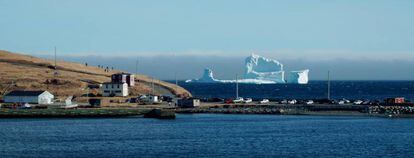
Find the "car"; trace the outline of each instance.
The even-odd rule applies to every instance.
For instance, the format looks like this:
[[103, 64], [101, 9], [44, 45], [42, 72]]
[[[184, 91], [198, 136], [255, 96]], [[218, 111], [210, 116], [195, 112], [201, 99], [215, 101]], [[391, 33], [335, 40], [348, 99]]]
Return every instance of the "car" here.
[[361, 100], [357, 100], [353, 102], [355, 103], [353, 104], [358, 105], [360, 105], [364, 102]]
[[341, 100], [345, 102], [343, 103], [351, 103], [351, 101], [344, 98]]
[[371, 103], [371, 101], [370, 100], [366, 100], [361, 104], [364, 105], [370, 105]]
[[289, 99], [288, 104], [296, 104], [297, 102], [297, 100], [293, 99], [294, 100], [290, 100]]
[[241, 103], [245, 100], [243, 99], [245, 98], [239, 97], [235, 99], [234, 98], [233, 103]]
[[309, 100], [304, 103], [308, 105], [314, 104], [314, 101], [313, 100]]
[[268, 99], [264, 99], [259, 102], [261, 104], [265, 104], [270, 102]]
[[226, 99], [224, 102], [224, 103], [229, 104], [230, 104], [234, 103], [234, 100], [232, 99]]
[[288, 104], [288, 100], [283, 100], [282, 99], [281, 104]]
[[252, 101], [252, 99], [250, 98], [246, 98], [246, 99], [242, 101], [245, 103], [251, 103]]
[[345, 103], [345, 101], [343, 100], [341, 100], [337, 103], [340, 105], [344, 105]]

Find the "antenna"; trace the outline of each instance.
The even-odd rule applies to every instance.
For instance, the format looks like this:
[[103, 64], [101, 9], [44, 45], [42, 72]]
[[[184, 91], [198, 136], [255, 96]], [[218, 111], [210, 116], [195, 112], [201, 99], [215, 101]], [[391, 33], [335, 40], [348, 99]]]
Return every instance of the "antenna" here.
[[54, 50], [54, 70], [55, 68], [54, 73], [54, 77], [56, 78], [58, 74], [57, 69], [57, 50], [55, 45]]
[[177, 97], [178, 94], [178, 87], [177, 72], [177, 67], [176, 69], [177, 66], [176, 55], [174, 52], [174, 59], [175, 65], [174, 63], [175, 67], [176, 65], [174, 74], [175, 80], [175, 91]]
[[236, 74], [236, 99], [239, 98], [239, 93], [238, 80], [238, 74]]
[[54, 61], [55, 71], [57, 69], [57, 65], [56, 58], [57, 60], [56, 46], [54, 48]]
[[136, 75], [138, 75], [138, 68], [139, 60], [138, 56], [136, 60], [136, 64], [135, 71]]
[[328, 84], [327, 82], [328, 86], [327, 91], [327, 96], [328, 100], [330, 100], [330, 96], [331, 98], [330, 93], [330, 89], [331, 85], [330, 80], [330, 71], [328, 71]]
[[152, 76], [151, 81], [151, 83], [152, 89], [151, 91], [153, 92], [151, 92], [153, 96], [154, 94], [154, 78]]

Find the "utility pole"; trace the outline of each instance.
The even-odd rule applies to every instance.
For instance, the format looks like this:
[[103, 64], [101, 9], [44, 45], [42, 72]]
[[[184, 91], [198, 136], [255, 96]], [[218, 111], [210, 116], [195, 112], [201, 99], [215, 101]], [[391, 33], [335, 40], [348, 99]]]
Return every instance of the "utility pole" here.
[[236, 74], [236, 99], [239, 98], [239, 93], [238, 80], [238, 74]]
[[57, 58], [56, 49], [56, 45], [54, 48], [54, 62], [55, 70], [57, 69], [56, 65], [57, 67], [57, 61], [56, 63]]
[[175, 92], [177, 97], [178, 95], [178, 86], [177, 71], [177, 62], [176, 55], [174, 52], [174, 61], [175, 69], [174, 67], [175, 71], [174, 69], [175, 73], [174, 71], [175, 85]]
[[330, 93], [330, 86], [331, 88], [330, 79], [330, 71], [328, 71], [328, 81], [327, 86], [328, 84], [327, 92], [327, 96], [328, 100], [330, 100], [330, 96], [331, 98]]
[[152, 90], [151, 91], [153, 92], [151, 92], [154, 97], [154, 78], [152, 76], [151, 81]]
[[54, 50], [54, 70], [55, 68], [54, 73], [54, 78], [56, 79], [58, 74], [57, 69], [57, 50], [55, 45]]
[[135, 71], [136, 75], [138, 75], [138, 68], [139, 60], [137, 56]]

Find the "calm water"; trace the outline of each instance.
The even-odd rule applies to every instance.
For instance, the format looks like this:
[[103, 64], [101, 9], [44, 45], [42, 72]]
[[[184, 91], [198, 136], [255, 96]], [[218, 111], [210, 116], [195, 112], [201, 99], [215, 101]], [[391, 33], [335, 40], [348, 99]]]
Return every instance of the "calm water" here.
[[[414, 81], [331, 81], [331, 95], [333, 99], [340, 99], [344, 98], [351, 99], [369, 99], [373, 100], [375, 99], [382, 100], [389, 97], [404, 97], [407, 99], [414, 101]], [[324, 81], [311, 81], [308, 85], [288, 84], [265, 84], [261, 85], [247, 84], [239, 84], [239, 92], [240, 96], [261, 99], [261, 98], [280, 99], [317, 99], [326, 98], [327, 94], [327, 83]], [[211, 84], [207, 83], [188, 83], [180, 82], [180, 86], [182, 86], [191, 92], [194, 96], [203, 98], [208, 97], [228, 98], [235, 97], [235, 84], [225, 84], [215, 83]]]
[[232, 115], [198, 114], [196, 115], [178, 115], [177, 120], [165, 120], [134, 118], [114, 119], [0, 119], [0, 157], [149, 157], [414, 157], [414, 119], [392, 119], [357, 117], [335, 117], [301, 116], [255, 115]]

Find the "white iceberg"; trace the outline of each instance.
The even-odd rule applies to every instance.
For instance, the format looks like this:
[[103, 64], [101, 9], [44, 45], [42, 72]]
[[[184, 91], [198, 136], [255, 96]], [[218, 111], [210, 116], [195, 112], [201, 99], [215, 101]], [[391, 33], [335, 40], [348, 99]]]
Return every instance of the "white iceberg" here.
[[256, 79], [248, 79], [230, 80], [223, 80], [215, 79], [214, 76], [212, 69], [206, 68], [205, 67], [204, 72], [201, 78], [197, 79], [186, 80], [186, 82], [190, 82], [205, 83], [235, 83], [236, 81], [239, 83], [244, 83], [261, 84], [269, 84], [276, 83], [272, 81], [268, 81]]
[[220, 81], [214, 78], [213, 71], [211, 69], [207, 68], [203, 70], [205, 71], [204, 72], [202, 77], [198, 79], [188, 80], [185, 82], [202, 82], [207, 83], [205, 82], [209, 83], [216, 82], [220, 82]]
[[205, 69], [202, 77], [198, 79], [187, 80], [186, 82], [190, 82], [213, 83], [233, 83], [237, 82], [239, 83], [262, 84], [268, 84], [285, 83], [308, 84], [308, 76], [309, 70], [296, 71], [292, 71], [288, 73], [287, 77], [285, 79], [285, 72], [283, 68], [283, 64], [276, 60], [272, 59], [265, 58], [258, 55], [253, 54], [245, 59], [245, 71], [244, 78], [235, 80], [223, 80], [215, 79], [214, 75], [212, 70], [208, 68]]
[[296, 71], [292, 71], [288, 73], [286, 81], [287, 81], [287, 83], [305, 84], [307, 84], [309, 80], [308, 77], [309, 71], [307, 68], [306, 70]]
[[271, 81], [277, 83], [285, 83], [284, 77], [283, 64], [276, 60], [266, 58], [253, 54], [245, 59], [246, 66], [244, 78], [247, 79], [254, 79], [258, 80]]

